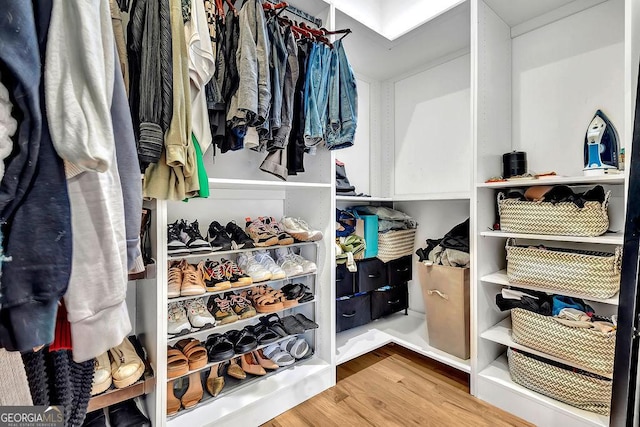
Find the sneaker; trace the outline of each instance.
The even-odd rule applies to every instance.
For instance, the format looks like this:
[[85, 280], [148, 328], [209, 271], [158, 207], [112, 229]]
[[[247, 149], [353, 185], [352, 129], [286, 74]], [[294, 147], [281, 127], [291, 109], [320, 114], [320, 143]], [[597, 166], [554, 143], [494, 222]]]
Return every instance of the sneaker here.
[[292, 262], [300, 266], [301, 270], [300, 274], [306, 274], [315, 273], [317, 270], [317, 265], [313, 262], [304, 258], [300, 255], [296, 253], [290, 248], [278, 248], [276, 251], [277, 261], [280, 266], [287, 271], [283, 264], [288, 264], [288, 262]]
[[94, 359], [94, 371], [91, 394], [93, 396], [101, 393], [107, 390], [111, 386], [112, 382], [111, 364], [108, 352], [105, 352]]
[[279, 248], [276, 251], [277, 262], [280, 267], [286, 272], [288, 277], [304, 274], [304, 269], [301, 263], [294, 259], [290, 252], [289, 252], [288, 248]]
[[169, 256], [182, 256], [189, 255], [190, 251], [186, 245], [181, 239], [180, 235], [181, 229], [181, 224], [177, 221], [172, 224], [168, 224], [168, 235], [167, 239], [168, 243], [168, 248], [167, 252]]
[[185, 307], [187, 314], [188, 319], [191, 325], [196, 328], [203, 328], [209, 326], [215, 326], [216, 322], [214, 317], [209, 312], [206, 307], [203, 298], [197, 298], [186, 302]]
[[284, 231], [291, 235], [296, 239], [300, 241], [317, 241], [322, 239], [323, 235], [321, 231], [311, 229], [305, 221], [291, 217], [283, 217], [281, 223]]
[[234, 312], [238, 315], [240, 319], [244, 319], [252, 317], [257, 314], [255, 309], [249, 300], [243, 296], [232, 293], [229, 293], [224, 295], [231, 301], [232, 308]]
[[205, 279], [205, 286], [207, 292], [215, 292], [225, 290], [231, 288], [231, 283], [229, 279], [226, 275], [223, 265], [216, 261], [207, 261], [205, 264], [205, 269], [207, 276]]
[[210, 245], [202, 236], [199, 229], [199, 225], [197, 220], [190, 224], [183, 219], [180, 224], [180, 239], [187, 247], [191, 253], [212, 252], [212, 249]]
[[254, 256], [250, 251], [249, 253], [244, 253], [239, 255], [237, 259], [238, 265], [244, 272], [249, 275], [254, 283], [269, 280], [272, 278], [271, 272], [259, 263]]
[[204, 261], [202, 261], [196, 266], [185, 262], [182, 271], [183, 277], [180, 295], [183, 296], [194, 296], [206, 294], [206, 289], [204, 281]]
[[272, 233], [278, 237], [277, 245], [289, 245], [295, 242], [292, 236], [285, 232], [281, 225], [279, 224], [275, 218], [271, 217], [261, 218], [263, 221], [267, 229]]
[[253, 283], [252, 277], [242, 271], [234, 261], [222, 259], [221, 261], [224, 271], [225, 275], [230, 282], [232, 287], [240, 287], [249, 285]]
[[207, 308], [209, 312], [213, 315], [218, 325], [222, 325], [227, 324], [234, 322], [238, 320], [238, 316], [234, 312], [231, 306], [231, 301], [227, 298], [223, 296], [211, 296], [207, 304]]
[[169, 262], [168, 273], [168, 298], [176, 298], [180, 296], [183, 278], [183, 273], [182, 271], [186, 262], [186, 260], [179, 261]]
[[279, 239], [277, 235], [270, 231], [260, 219], [252, 220], [250, 218], [246, 218], [246, 226], [245, 230], [248, 235], [253, 241], [255, 247], [261, 247], [272, 246], [278, 244]]
[[232, 246], [234, 250], [241, 249], [246, 249], [254, 247], [254, 242], [236, 223], [232, 221], [227, 224], [225, 229], [227, 233], [231, 238], [232, 242]]
[[168, 335], [179, 335], [187, 333], [191, 331], [191, 325], [187, 317], [184, 307], [181, 303], [175, 302], [177, 303], [169, 303], [168, 310]]
[[267, 251], [255, 251], [255, 257], [256, 261], [260, 263], [263, 267], [271, 273], [271, 280], [280, 280], [286, 278], [287, 274], [284, 269], [279, 266], [272, 258]]
[[224, 251], [228, 251], [232, 249], [232, 242], [228, 235], [226, 231], [217, 221], [213, 221], [210, 225], [208, 229], [207, 239], [213, 251], [223, 250]]

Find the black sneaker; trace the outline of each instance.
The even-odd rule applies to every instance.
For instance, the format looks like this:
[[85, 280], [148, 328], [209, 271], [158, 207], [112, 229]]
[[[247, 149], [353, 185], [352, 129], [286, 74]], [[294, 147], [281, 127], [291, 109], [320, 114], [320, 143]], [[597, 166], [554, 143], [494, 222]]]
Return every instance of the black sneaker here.
[[226, 231], [217, 221], [213, 221], [210, 225], [208, 230], [207, 239], [211, 246], [212, 250], [217, 251], [219, 250], [228, 251], [232, 249], [232, 242], [229, 236]]
[[199, 225], [197, 220], [190, 224], [183, 219], [180, 223], [180, 239], [187, 247], [191, 253], [207, 252], [211, 252], [212, 249], [208, 242], [204, 240], [199, 230]]
[[254, 248], [254, 243], [252, 239], [234, 222], [229, 222], [226, 226], [226, 231], [231, 238], [232, 242], [233, 249], [241, 249]]
[[181, 228], [181, 224], [177, 221], [172, 224], [168, 224], [168, 234], [167, 240], [168, 250], [167, 252], [169, 256], [181, 256], [188, 255], [190, 252], [186, 244], [182, 241], [180, 236]]

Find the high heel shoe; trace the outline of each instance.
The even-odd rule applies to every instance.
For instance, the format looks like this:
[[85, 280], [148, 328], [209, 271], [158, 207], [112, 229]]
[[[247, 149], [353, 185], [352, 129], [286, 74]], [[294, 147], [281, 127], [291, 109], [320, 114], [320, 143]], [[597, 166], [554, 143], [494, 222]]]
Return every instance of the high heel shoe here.
[[211, 367], [210, 373], [207, 379], [206, 384], [207, 391], [215, 398], [220, 393], [223, 388], [225, 383], [224, 378], [220, 376], [218, 371], [219, 367], [219, 363]]
[[246, 378], [246, 374], [244, 370], [239, 366], [237, 362], [237, 358], [231, 360], [227, 369], [227, 374], [232, 377], [237, 379], [242, 380]]
[[204, 393], [201, 379], [200, 372], [195, 372], [189, 375], [189, 385], [186, 392], [182, 398], [182, 404], [185, 409], [191, 408], [201, 401], [203, 397]]
[[181, 407], [181, 403], [179, 399], [175, 396], [174, 389], [174, 384], [175, 380], [172, 380], [167, 383], [167, 415], [170, 416], [175, 414], [179, 411]]
[[279, 366], [274, 362], [266, 357], [262, 352], [262, 350], [258, 350], [253, 352], [253, 356], [260, 366], [264, 367], [262, 368], [273, 370], [278, 369]]
[[266, 374], [266, 370], [255, 361], [252, 353], [248, 353], [240, 356], [241, 362], [241, 366], [244, 371], [251, 374], [260, 376]]

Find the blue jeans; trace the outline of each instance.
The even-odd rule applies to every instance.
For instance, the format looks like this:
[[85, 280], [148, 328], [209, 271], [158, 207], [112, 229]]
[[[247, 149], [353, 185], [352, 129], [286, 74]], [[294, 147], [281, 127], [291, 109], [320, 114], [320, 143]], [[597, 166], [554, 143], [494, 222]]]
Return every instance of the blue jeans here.
[[341, 40], [337, 40], [334, 45], [330, 70], [329, 85], [328, 114], [328, 123], [326, 135], [326, 144], [329, 149], [339, 149], [352, 146], [357, 125], [357, 89], [354, 75], [345, 53]]
[[309, 56], [308, 69], [306, 74], [305, 91], [305, 118], [304, 139], [306, 147], [314, 147], [322, 143], [324, 140], [327, 117], [328, 98], [329, 92], [328, 88], [330, 71], [330, 64], [332, 52], [326, 45], [315, 43]]

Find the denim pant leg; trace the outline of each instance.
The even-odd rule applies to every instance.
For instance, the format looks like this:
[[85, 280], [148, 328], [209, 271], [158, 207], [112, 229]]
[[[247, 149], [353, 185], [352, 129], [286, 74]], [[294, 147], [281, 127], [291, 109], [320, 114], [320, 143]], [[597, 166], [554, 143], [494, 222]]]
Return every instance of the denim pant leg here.
[[340, 96], [339, 100], [340, 104], [340, 129], [337, 137], [333, 144], [328, 147], [331, 149], [336, 149], [345, 148], [353, 145], [357, 124], [357, 89], [355, 77], [352, 69], [349, 63], [341, 41], [334, 43], [334, 49], [337, 53], [339, 60], [340, 75], [339, 79], [340, 89]]
[[318, 44], [314, 44], [309, 60], [309, 64], [307, 74], [307, 95], [304, 139], [307, 147], [314, 147], [323, 142], [324, 138], [324, 132], [327, 119], [326, 118], [328, 102], [328, 89], [329, 63], [331, 52], [327, 46]]
[[340, 114], [340, 88], [341, 86], [340, 65], [337, 49], [335, 46], [331, 53], [328, 90], [328, 118], [326, 132], [326, 146], [331, 149], [336, 144], [340, 134], [341, 123]]

